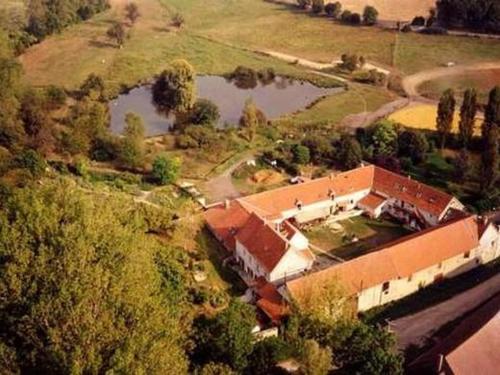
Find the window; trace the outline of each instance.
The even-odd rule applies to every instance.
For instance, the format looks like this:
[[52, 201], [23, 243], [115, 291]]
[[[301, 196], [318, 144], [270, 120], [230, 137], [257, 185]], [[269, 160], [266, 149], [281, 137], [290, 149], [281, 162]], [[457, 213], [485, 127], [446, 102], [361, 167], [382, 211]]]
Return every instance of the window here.
[[382, 291], [386, 294], [389, 292], [390, 282], [384, 282], [382, 287]]
[[470, 258], [470, 251], [468, 251], [464, 253], [464, 258], [466, 259]]

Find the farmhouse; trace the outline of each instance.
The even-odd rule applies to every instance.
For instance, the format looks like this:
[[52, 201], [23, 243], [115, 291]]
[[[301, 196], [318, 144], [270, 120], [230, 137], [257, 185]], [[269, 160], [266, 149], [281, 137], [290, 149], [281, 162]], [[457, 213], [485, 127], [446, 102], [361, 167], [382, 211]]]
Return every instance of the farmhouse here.
[[[252, 279], [260, 279], [275, 284], [286, 297], [297, 299], [308, 290], [307, 285], [319, 285], [338, 280], [355, 300], [359, 312], [406, 296], [431, 283], [463, 272], [500, 256], [499, 231], [495, 224], [466, 213], [462, 204], [452, 196], [414, 180], [369, 164], [350, 171], [225, 202], [210, 208], [205, 214], [208, 227], [215, 236], [234, 257], [244, 271]], [[368, 254], [347, 261], [334, 264], [322, 269], [315, 266], [317, 258], [307, 237], [302, 234], [299, 228], [309, 223], [325, 220], [338, 220], [362, 213], [376, 219], [382, 215], [390, 217], [414, 232], [409, 235], [372, 249]]]

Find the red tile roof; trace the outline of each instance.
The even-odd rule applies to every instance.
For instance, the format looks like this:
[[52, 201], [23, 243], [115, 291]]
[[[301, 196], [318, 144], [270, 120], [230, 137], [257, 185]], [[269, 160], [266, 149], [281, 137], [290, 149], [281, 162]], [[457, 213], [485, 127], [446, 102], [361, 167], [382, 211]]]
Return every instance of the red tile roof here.
[[262, 298], [258, 298], [257, 305], [274, 323], [279, 323], [284, 316], [288, 314], [289, 310], [288, 307], [274, 285], [268, 282], [264, 282], [255, 292]]
[[341, 196], [349, 194], [353, 192], [370, 189], [372, 185], [374, 170], [373, 166], [369, 166], [359, 168], [332, 176], [321, 178], [298, 184], [256, 194], [239, 199], [242, 205], [250, 211], [256, 212], [261, 216], [270, 219], [275, 219], [280, 217], [282, 212], [296, 207], [296, 202], [299, 201], [305, 206], [316, 202], [330, 199], [330, 194]]
[[385, 245], [379, 249], [368, 254], [295, 280], [288, 282], [287, 287], [292, 296], [296, 294], [300, 295], [301, 289], [310, 283], [315, 285], [337, 279], [345, 286], [347, 292], [353, 294], [388, 281], [410, 276], [414, 273], [438, 264], [443, 261], [476, 248], [479, 244], [477, 221], [475, 217], [471, 216], [457, 220], [422, 231]]
[[374, 167], [373, 191], [380, 192], [390, 197], [399, 199], [412, 204], [422, 210], [424, 210], [436, 216], [440, 216], [446, 209], [454, 197], [450, 195], [414, 180], [378, 167]]
[[289, 245], [285, 238], [284, 238], [261, 218], [257, 214], [253, 213], [242, 228], [236, 235], [236, 239], [245, 247], [266, 271], [271, 272], [279, 262], [288, 249]]
[[373, 210], [377, 209], [378, 207], [384, 203], [387, 199], [378, 194], [371, 192], [359, 202], [363, 206], [371, 208]]
[[234, 235], [241, 229], [250, 217], [250, 213], [239, 204], [238, 201], [231, 201], [228, 208], [226, 208], [225, 204], [220, 204], [207, 210], [204, 214], [205, 219], [210, 229], [229, 251], [235, 251], [235, 239]]

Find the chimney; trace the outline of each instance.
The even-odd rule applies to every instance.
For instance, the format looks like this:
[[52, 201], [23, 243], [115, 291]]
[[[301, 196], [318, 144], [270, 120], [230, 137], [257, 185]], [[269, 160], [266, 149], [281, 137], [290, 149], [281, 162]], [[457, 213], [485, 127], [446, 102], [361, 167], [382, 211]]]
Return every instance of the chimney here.
[[231, 204], [230, 200], [228, 199], [227, 198], [224, 202], [224, 206], [226, 210], [230, 208]]

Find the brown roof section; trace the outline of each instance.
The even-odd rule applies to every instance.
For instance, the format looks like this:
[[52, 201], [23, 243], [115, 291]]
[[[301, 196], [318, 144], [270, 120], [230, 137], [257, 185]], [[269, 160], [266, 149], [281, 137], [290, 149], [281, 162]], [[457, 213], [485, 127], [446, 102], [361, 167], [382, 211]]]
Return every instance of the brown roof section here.
[[371, 192], [359, 202], [360, 204], [370, 208], [374, 210], [384, 203], [387, 199], [378, 194]]
[[441, 215], [454, 197], [450, 195], [414, 180], [375, 166], [375, 170], [373, 184], [373, 189], [386, 195], [412, 204], [420, 209], [424, 210], [436, 216]]
[[275, 323], [279, 323], [284, 316], [287, 315], [289, 311], [288, 307], [274, 285], [268, 282], [264, 279], [257, 288], [256, 293], [260, 297], [257, 301], [257, 306]]
[[262, 266], [269, 272], [271, 272], [279, 262], [288, 249], [288, 242], [276, 231], [261, 218], [257, 214], [253, 213], [249, 218], [241, 230], [236, 234], [236, 238], [252, 255], [258, 262]]
[[385, 245], [379, 249], [363, 256], [292, 281], [287, 283], [287, 287], [291, 294], [299, 293], [305, 283], [325, 283], [337, 278], [344, 285], [348, 292], [353, 294], [388, 281], [410, 276], [414, 273], [435, 265], [443, 261], [476, 248], [479, 244], [477, 223], [475, 217], [471, 216], [457, 220], [422, 231]]
[[226, 209], [225, 204], [220, 204], [207, 210], [204, 214], [208, 226], [211, 230], [220, 240], [229, 251], [235, 251], [235, 240], [234, 236], [244, 225], [248, 220], [251, 214], [239, 204], [238, 201], [231, 201]]
[[445, 355], [445, 363], [454, 374], [471, 374], [479, 371], [483, 375], [489, 375], [498, 374], [500, 365], [500, 321], [500, 295], [496, 295], [489, 301], [468, 315], [446, 336], [430, 349], [410, 364], [408, 370], [409, 374], [438, 373], [441, 355]]
[[296, 185], [288, 186], [238, 199], [246, 209], [257, 213], [261, 216], [268, 219], [280, 218], [282, 212], [296, 207], [296, 202], [299, 201], [305, 206], [316, 202], [330, 199], [330, 194], [341, 196], [349, 194], [353, 192], [370, 189], [372, 185], [374, 170], [374, 166], [366, 166], [332, 176], [316, 179]]

